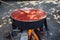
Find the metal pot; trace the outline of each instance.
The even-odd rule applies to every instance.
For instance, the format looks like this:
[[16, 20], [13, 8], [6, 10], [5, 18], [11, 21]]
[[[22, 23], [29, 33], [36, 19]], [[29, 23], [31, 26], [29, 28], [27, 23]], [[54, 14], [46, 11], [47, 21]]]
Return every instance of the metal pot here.
[[16, 29], [17, 27], [24, 30], [33, 29], [41, 27], [43, 27], [43, 23], [44, 19], [38, 21], [30, 22], [24, 22], [16, 20], [12, 18], [11, 17], [12, 21], [12, 25], [13, 27], [11, 28]]
[[32, 22], [27, 22], [21, 21], [14, 19], [11, 15], [12, 23], [12, 28], [15, 29], [18, 27], [18, 28], [23, 30], [34, 29], [39, 28], [43, 28], [44, 20], [46, 18], [44, 18], [41, 20], [34, 21]]

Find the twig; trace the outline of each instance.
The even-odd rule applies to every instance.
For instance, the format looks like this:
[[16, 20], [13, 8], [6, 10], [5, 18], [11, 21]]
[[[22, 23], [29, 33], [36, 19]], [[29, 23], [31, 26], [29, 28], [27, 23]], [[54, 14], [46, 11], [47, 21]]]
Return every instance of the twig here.
[[16, 9], [18, 8], [6, 2], [0, 0], [0, 2], [1, 2], [10, 6]]

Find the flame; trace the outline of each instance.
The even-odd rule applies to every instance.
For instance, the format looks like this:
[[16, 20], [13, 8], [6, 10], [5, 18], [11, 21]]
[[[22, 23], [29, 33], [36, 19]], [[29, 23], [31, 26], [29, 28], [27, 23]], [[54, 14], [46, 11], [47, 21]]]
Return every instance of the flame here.
[[37, 39], [35, 40], [39, 40], [39, 39], [36, 33], [33, 31], [34, 33], [34, 37]]
[[31, 28], [29, 31], [28, 29], [28, 34], [30, 40], [30, 36], [32, 35], [33, 30]]
[[38, 36], [37, 35], [33, 29], [29, 29], [31, 30], [28, 30], [28, 34], [29, 40], [33, 32], [33, 34], [35, 39], [38, 40], [39, 40]]
[[36, 29], [40, 31], [40, 28], [38, 28]]

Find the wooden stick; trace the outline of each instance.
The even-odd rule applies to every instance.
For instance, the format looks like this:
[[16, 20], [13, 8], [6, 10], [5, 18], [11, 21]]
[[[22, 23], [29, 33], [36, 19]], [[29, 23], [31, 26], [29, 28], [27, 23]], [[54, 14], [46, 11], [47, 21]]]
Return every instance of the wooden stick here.
[[0, 2], [1, 2], [10, 6], [16, 9], [18, 9], [18, 8], [6, 2], [0, 0]]

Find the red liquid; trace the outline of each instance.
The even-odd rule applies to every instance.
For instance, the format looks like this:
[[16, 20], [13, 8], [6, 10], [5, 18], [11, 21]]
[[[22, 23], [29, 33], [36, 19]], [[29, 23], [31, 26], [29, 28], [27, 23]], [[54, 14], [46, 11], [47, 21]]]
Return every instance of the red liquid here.
[[13, 16], [11, 17], [17, 20], [40, 20], [46, 17], [46, 13], [44, 11], [36, 9], [31, 9], [29, 10], [18, 10], [13, 12], [11, 16]]

